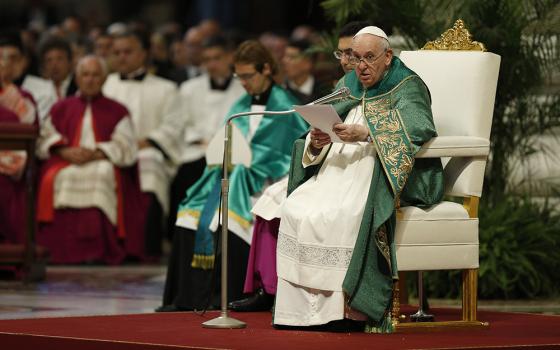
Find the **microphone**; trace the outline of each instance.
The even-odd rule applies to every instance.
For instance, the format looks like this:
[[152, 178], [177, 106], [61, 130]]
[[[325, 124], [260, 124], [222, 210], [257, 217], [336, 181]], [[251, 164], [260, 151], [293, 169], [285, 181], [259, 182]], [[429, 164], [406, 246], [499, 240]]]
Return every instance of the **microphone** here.
[[[314, 105], [325, 104], [341, 99], [347, 98], [352, 93], [348, 87], [343, 87], [331, 93], [313, 101], [306, 105]], [[228, 125], [235, 119], [242, 116], [259, 115], [285, 115], [290, 114], [295, 112], [294, 108], [286, 111], [269, 111], [247, 112], [243, 112], [232, 115], [228, 118], [226, 122], [226, 126]]]
[[351, 93], [349, 88], [347, 87], [343, 87], [331, 93], [307, 104], [308, 105], [328, 104], [328, 103], [341, 99], [347, 98], [350, 94]]

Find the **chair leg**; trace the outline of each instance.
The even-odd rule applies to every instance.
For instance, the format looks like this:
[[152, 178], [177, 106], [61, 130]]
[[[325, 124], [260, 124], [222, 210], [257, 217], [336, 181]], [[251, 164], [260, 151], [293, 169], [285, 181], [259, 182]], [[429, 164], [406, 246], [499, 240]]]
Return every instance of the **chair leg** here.
[[[462, 320], [433, 322], [421, 322], [421, 319], [413, 319], [415, 315], [411, 316], [411, 322], [406, 322], [400, 323], [393, 318], [394, 331], [403, 333], [408, 332], [448, 330], [473, 329], [484, 329], [488, 327], [490, 323], [477, 321], [477, 277], [478, 269], [463, 270], [463, 291], [462, 300], [463, 304], [462, 313]], [[419, 271], [419, 313], [423, 311], [423, 296], [422, 273]], [[394, 294], [393, 303], [398, 296]], [[393, 305], [393, 312], [395, 306]]]
[[410, 316], [411, 322], [434, 322], [434, 316], [425, 312], [424, 307], [424, 301], [423, 278], [423, 272], [418, 270], [418, 291], [419, 307], [418, 311], [414, 314]]
[[463, 321], [476, 321], [477, 317], [477, 289], [478, 273], [478, 269], [469, 269], [463, 271], [462, 279], [462, 317]]

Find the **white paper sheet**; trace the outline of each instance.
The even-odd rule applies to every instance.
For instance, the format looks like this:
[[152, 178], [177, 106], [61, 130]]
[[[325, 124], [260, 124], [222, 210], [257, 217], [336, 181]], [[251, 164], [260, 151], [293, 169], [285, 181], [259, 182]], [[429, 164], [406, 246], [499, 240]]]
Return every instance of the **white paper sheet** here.
[[329, 134], [332, 142], [343, 142], [332, 130], [333, 125], [337, 123], [342, 123], [341, 119], [332, 105], [306, 105], [302, 106], [294, 106], [295, 111], [301, 115], [311, 126]]

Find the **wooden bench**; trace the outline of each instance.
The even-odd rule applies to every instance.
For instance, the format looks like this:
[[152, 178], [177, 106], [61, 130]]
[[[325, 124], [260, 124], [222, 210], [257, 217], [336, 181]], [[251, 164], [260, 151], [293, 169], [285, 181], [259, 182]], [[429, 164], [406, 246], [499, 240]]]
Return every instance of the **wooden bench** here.
[[21, 271], [24, 282], [31, 282], [43, 280], [46, 274], [46, 261], [49, 255], [47, 250], [40, 247], [36, 247], [35, 238], [35, 231], [36, 227], [35, 218], [35, 147], [38, 136], [38, 127], [34, 125], [11, 123], [0, 123], [0, 150], [24, 150], [27, 154], [27, 164], [24, 174], [24, 178], [26, 189], [26, 202], [25, 206], [26, 216], [25, 222], [26, 228], [25, 240], [24, 244], [0, 244], [0, 265], [8, 266], [12, 266]]

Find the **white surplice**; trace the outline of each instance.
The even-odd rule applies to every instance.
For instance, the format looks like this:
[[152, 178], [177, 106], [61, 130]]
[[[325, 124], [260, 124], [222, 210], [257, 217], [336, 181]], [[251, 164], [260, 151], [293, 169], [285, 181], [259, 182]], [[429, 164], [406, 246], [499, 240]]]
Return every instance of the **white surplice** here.
[[251, 212], [256, 215], [268, 221], [270, 221], [281, 216], [281, 207], [286, 198], [288, 185], [288, 176], [285, 177], [269, 186], [262, 194], [253, 206]]
[[204, 157], [208, 143], [216, 133], [222, 130], [226, 116], [233, 105], [245, 92], [245, 91], [238, 79], [233, 77], [228, 87], [224, 90], [212, 89], [208, 74], [204, 74], [186, 81], [180, 86], [179, 93], [181, 97], [182, 110], [182, 114], [185, 119], [183, 137], [185, 144], [180, 157], [181, 163], [192, 162]]
[[[92, 150], [99, 149], [107, 156], [108, 160], [97, 160], [81, 165], [70, 165], [60, 170], [56, 176], [54, 184], [54, 208], [86, 208], [95, 207], [101, 210], [113, 225], [117, 225], [117, 198], [114, 165], [121, 167], [133, 165], [136, 160], [137, 147], [136, 139], [130, 118], [123, 118], [116, 126], [111, 136], [111, 141], [96, 143], [93, 129], [91, 108], [88, 103], [84, 116], [80, 137], [80, 146]], [[63, 138], [57, 131], [53, 125], [50, 118], [47, 118], [42, 125], [40, 137], [38, 141], [37, 154], [40, 159], [47, 159], [50, 155], [49, 148]]]
[[[351, 144], [333, 143], [330, 150], [326, 146], [318, 156], [312, 156], [308, 149], [310, 140], [309, 135], [306, 141], [306, 150], [302, 162], [305, 167], [318, 164], [324, 159], [324, 163], [318, 173], [291, 193], [282, 206], [277, 251], [277, 259], [278, 285], [274, 319], [275, 324], [302, 326], [323, 324], [345, 317], [344, 300], [342, 285], [357, 237], [365, 206], [373, 172], [376, 152], [373, 144], [362, 142]], [[366, 125], [360, 105], [351, 110], [344, 123]]]
[[174, 82], [149, 74], [142, 80], [122, 80], [119, 74], [113, 73], [107, 79], [103, 87], [103, 93], [108, 97], [116, 100], [126, 106], [129, 111], [136, 134], [139, 140], [148, 138], [156, 142], [170, 158], [168, 159], [156, 148], [150, 147], [139, 150], [138, 154], [141, 188], [143, 192], [154, 193], [164, 212], [167, 213], [169, 208], [169, 184], [176, 171], [176, 167], [180, 160], [180, 156], [183, 149], [183, 141], [179, 132], [183, 127], [184, 120], [181, 114], [181, 104], [176, 86]]
[[56, 88], [52, 81], [28, 74], [24, 79], [21, 86], [22, 89], [30, 93], [33, 97], [37, 106], [37, 109], [40, 120], [46, 118], [52, 106], [57, 100]]
[[[281, 211], [281, 207], [287, 196], [288, 180], [288, 175], [268, 187], [263, 193], [253, 207], [251, 211], [254, 214], [264, 219], [269, 221], [280, 217]], [[288, 86], [292, 89], [306, 95], [311, 95], [315, 81], [313, 76], [310, 74], [303, 84], [299, 86], [288, 80]]]
[[[228, 229], [242, 239], [248, 244], [251, 244], [253, 229], [253, 225], [245, 226], [241, 224], [230, 216], [228, 218]], [[176, 223], [177, 226], [197, 231], [199, 218], [187, 212], [182, 215], [178, 216]], [[245, 136], [246, 141], [250, 144], [252, 138], [256, 132], [263, 118], [263, 115], [260, 114], [256, 115], [251, 115], [249, 122], [249, 128], [248, 132]], [[217, 210], [209, 226], [210, 230], [214, 232], [217, 230], [220, 220]], [[251, 109], [250, 112], [260, 112], [265, 110], [265, 105], [251, 105]], [[257, 201], [261, 193], [256, 193], [250, 198], [253, 204]], [[223, 133], [223, 130], [218, 130], [218, 133]]]

